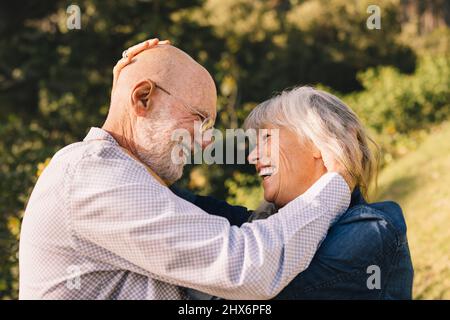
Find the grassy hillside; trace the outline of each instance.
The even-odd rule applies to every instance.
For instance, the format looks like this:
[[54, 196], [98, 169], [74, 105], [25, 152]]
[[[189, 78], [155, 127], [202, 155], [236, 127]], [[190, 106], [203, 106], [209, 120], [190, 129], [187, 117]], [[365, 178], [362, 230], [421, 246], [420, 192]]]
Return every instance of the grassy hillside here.
[[402, 206], [407, 221], [409, 242], [415, 270], [414, 299], [450, 299], [450, 122], [447, 122], [434, 130], [418, 149], [391, 164], [380, 173], [378, 199], [388, 199], [396, 201]]

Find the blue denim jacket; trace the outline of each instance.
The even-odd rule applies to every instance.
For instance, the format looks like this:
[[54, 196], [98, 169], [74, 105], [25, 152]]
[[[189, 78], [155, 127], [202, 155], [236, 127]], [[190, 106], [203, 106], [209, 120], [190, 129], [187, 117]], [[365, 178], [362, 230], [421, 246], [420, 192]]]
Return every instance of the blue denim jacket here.
[[[393, 202], [367, 203], [362, 196], [358, 188], [353, 192], [351, 203], [348, 209], [332, 226], [307, 269], [290, 282], [274, 299], [412, 299], [413, 269], [406, 234], [406, 226], [402, 211], [398, 204]], [[189, 195], [175, 191], [181, 196], [197, 205], [209, 213], [225, 217], [234, 225], [240, 225], [247, 221], [250, 213], [243, 207], [229, 205], [225, 202], [209, 197]], [[205, 298], [207, 297], [194, 294], [194, 298]]]

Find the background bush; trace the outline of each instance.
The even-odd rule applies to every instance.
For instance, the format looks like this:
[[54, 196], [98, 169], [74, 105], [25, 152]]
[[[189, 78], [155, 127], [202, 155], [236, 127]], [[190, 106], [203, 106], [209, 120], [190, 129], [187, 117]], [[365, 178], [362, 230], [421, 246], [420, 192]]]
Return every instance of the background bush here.
[[382, 66], [375, 68], [371, 68], [358, 74], [358, 78], [364, 87], [363, 91], [342, 97], [357, 113], [372, 131], [376, 140], [380, 143], [386, 161], [397, 157], [415, 146], [418, 141], [418, 137], [423, 129], [429, 129], [431, 125], [445, 121], [450, 113], [450, 55], [430, 55], [421, 56], [414, 74], [409, 75], [400, 73], [396, 68], [389, 66]]

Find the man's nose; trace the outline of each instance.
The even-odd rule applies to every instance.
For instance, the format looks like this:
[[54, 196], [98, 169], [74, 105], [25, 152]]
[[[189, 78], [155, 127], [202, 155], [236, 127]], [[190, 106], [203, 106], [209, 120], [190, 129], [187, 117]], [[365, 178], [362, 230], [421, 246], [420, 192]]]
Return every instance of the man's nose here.
[[208, 140], [210, 141], [203, 141], [202, 144], [202, 150], [206, 149], [206, 147], [210, 145], [212, 142], [213, 144], [213, 140]]
[[202, 138], [201, 145], [203, 151], [208, 145], [209, 145], [214, 142], [213, 129], [209, 129], [203, 133]]

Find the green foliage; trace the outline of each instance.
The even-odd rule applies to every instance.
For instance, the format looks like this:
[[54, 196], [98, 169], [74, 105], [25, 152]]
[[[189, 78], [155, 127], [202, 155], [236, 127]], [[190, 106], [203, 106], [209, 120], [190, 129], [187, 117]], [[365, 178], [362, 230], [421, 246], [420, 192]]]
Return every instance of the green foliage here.
[[360, 73], [358, 77], [363, 85], [365, 90], [357, 93], [345, 96], [344, 100], [351, 106], [369, 127], [373, 129], [376, 139], [381, 145], [387, 159], [394, 158], [415, 146], [413, 142], [421, 135], [421, 130], [425, 129], [448, 118], [450, 111], [450, 57], [446, 55], [424, 55], [419, 61], [416, 71], [410, 75], [401, 74], [397, 69], [385, 66], [371, 69]]
[[248, 174], [240, 172], [235, 172], [232, 177], [225, 180], [225, 185], [228, 189], [229, 196], [226, 200], [232, 204], [244, 206], [250, 209], [256, 209], [260, 203], [263, 198], [263, 190], [261, 186], [261, 179], [255, 174]]

